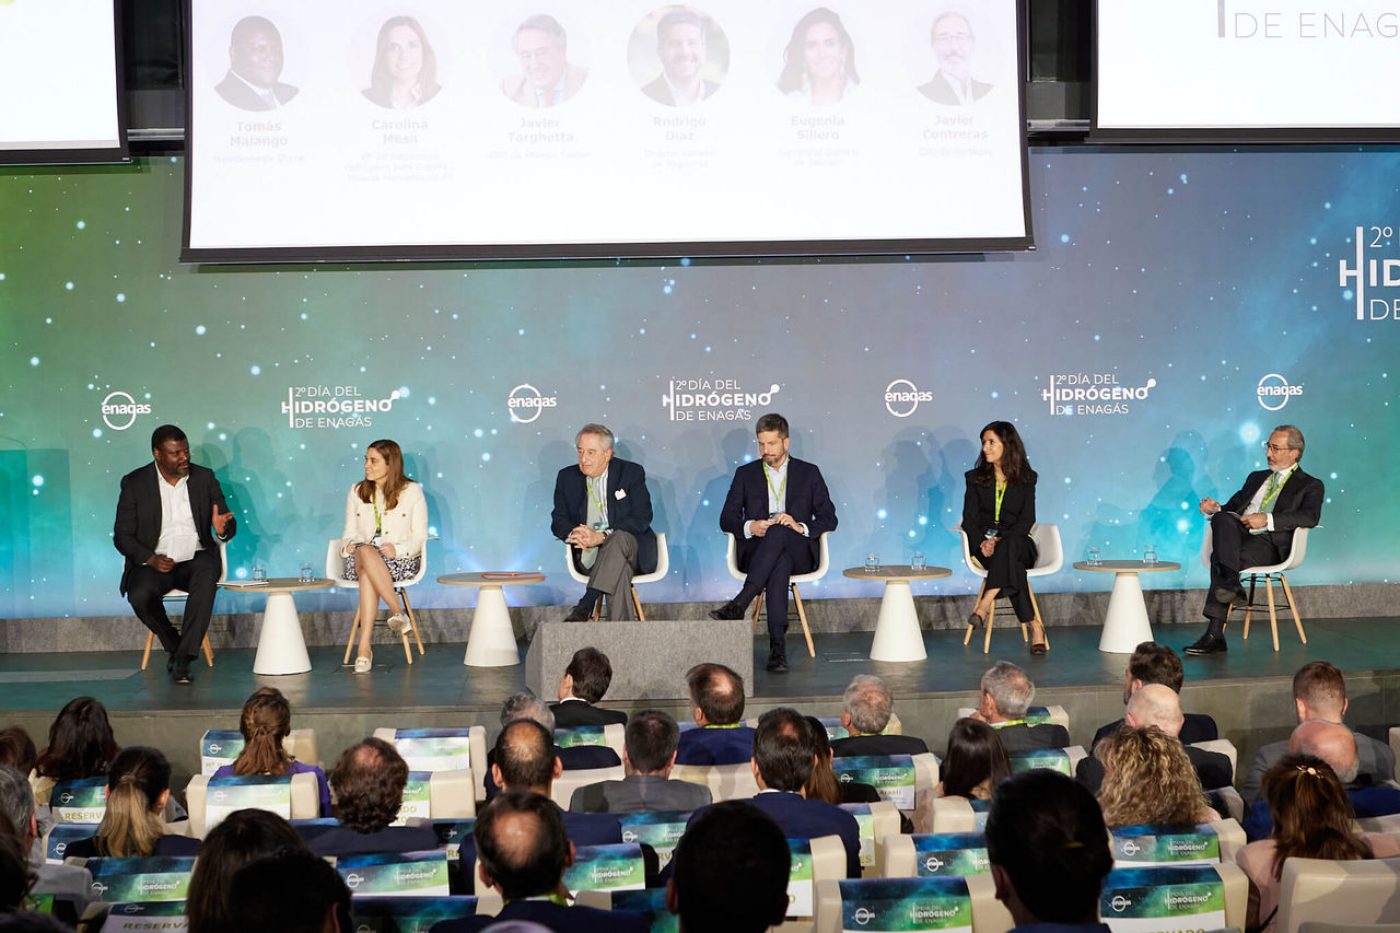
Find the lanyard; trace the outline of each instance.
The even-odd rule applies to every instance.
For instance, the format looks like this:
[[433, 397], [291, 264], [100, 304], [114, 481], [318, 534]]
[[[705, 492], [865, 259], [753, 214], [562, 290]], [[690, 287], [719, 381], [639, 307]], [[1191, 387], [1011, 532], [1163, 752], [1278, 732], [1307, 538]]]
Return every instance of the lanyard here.
[[1259, 507], [1260, 512], [1266, 512], [1277, 497], [1288, 480], [1296, 469], [1296, 465], [1286, 472], [1280, 480], [1277, 473], [1271, 475], [1269, 485], [1273, 486], [1272, 491], [1267, 489]]
[[994, 521], [999, 523], [1000, 513], [1004, 496], [1007, 486], [1006, 480], [996, 483], [995, 492]]
[[776, 488], [774, 487], [771, 473], [766, 460], [763, 465], [766, 480], [769, 488], [773, 495], [776, 505], [780, 511], [784, 504], [784, 496], [788, 478], [786, 471], [784, 472], [782, 483]]
[[734, 723], [732, 724], [708, 724], [701, 728], [705, 729], [724, 730], [733, 729], [738, 729], [743, 723]]
[[991, 724], [994, 729], [999, 729], [1019, 725], [1027, 725], [1026, 721], [1023, 717], [1022, 719], [1009, 720]]
[[371, 500], [374, 512], [376, 525], [376, 534], [382, 533], [382, 518], [377, 499], [378, 493], [377, 488], [373, 494]]
[[589, 495], [596, 507], [599, 513], [600, 519], [606, 520], [607, 516], [607, 509], [595, 490], [593, 478], [586, 478], [586, 485]]

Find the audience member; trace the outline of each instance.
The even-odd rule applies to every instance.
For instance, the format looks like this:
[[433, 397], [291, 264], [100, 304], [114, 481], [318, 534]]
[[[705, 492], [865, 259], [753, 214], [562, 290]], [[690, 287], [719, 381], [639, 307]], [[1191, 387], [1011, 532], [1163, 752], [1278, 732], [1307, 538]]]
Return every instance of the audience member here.
[[77, 840], [68, 846], [65, 856], [87, 858], [102, 856], [190, 856], [198, 853], [200, 840], [168, 833], [161, 816], [170, 795], [171, 768], [163, 753], [151, 747], [133, 746], [119, 751], [107, 770], [107, 796], [105, 813], [94, 837]]
[[972, 717], [985, 722], [997, 730], [1002, 743], [1007, 752], [1012, 752], [1037, 748], [1062, 748], [1071, 745], [1067, 730], [1058, 724], [1048, 723], [1028, 725], [1024, 718], [1035, 694], [1035, 686], [1027, 674], [1017, 665], [1004, 661], [999, 661], [981, 677], [978, 705]]
[[[507, 698], [502, 707], [500, 721], [503, 727], [516, 720], [525, 719], [539, 723], [552, 737], [556, 726], [556, 720], [550, 706], [527, 690], [514, 694]], [[579, 745], [554, 749], [564, 770], [587, 770], [619, 766], [621, 761], [616, 752], [605, 746]], [[487, 769], [484, 779], [487, 800], [492, 799], [499, 791], [489, 767], [495, 763], [495, 749], [488, 750]]]
[[[1342, 724], [1348, 705], [1345, 681], [1341, 671], [1334, 665], [1325, 661], [1315, 661], [1305, 665], [1296, 672], [1293, 681], [1293, 692], [1297, 722], [1314, 721]], [[1357, 779], [1365, 783], [1379, 783], [1395, 779], [1395, 756], [1387, 744], [1358, 733], [1356, 739], [1359, 768]], [[1289, 740], [1264, 745], [1255, 756], [1241, 788], [1241, 795], [1247, 803], [1253, 803], [1258, 797], [1263, 774], [1289, 751]]]
[[214, 772], [214, 777], [237, 775], [281, 775], [311, 773], [317, 778], [319, 795], [319, 816], [331, 815], [330, 791], [326, 776], [320, 767], [299, 762], [285, 751], [284, 742], [291, 732], [291, 707], [282, 692], [274, 687], [260, 687], [245, 701], [240, 719], [240, 731], [245, 743], [242, 751], [232, 764], [222, 766]]
[[[494, 749], [494, 762], [491, 766], [493, 779], [502, 790], [529, 790], [550, 798], [553, 782], [562, 772], [562, 765], [554, 747], [551, 733], [542, 725], [532, 719], [518, 719], [505, 726], [498, 737]], [[622, 843], [621, 826], [616, 818], [605, 813], [571, 812], [563, 816], [569, 838], [575, 845], [594, 845]]]
[[22, 910], [14, 913], [0, 912], [0, 933], [71, 933], [73, 926], [63, 922], [52, 915], [31, 911]]
[[[1138, 644], [1129, 659], [1124, 675], [1123, 701], [1126, 706], [1135, 692], [1143, 686], [1156, 684], [1168, 687], [1179, 695], [1184, 682], [1184, 670], [1180, 657], [1170, 648], [1152, 641], [1146, 641]], [[1185, 744], [1217, 740], [1218, 728], [1213, 718], [1207, 715], [1187, 713], [1178, 738]], [[1116, 734], [1125, 721], [1121, 719], [1098, 728], [1089, 750], [1091, 754], [1100, 741]]]
[[35, 765], [34, 793], [39, 804], [49, 803], [49, 794], [55, 782], [104, 775], [120, 749], [115, 740], [105, 706], [93, 697], [81, 696], [68, 702], [59, 713], [50, 727], [47, 746], [39, 755]]
[[1101, 743], [1096, 753], [1104, 767], [1105, 773], [1098, 797], [1105, 822], [1111, 827], [1151, 824], [1213, 822], [1221, 817], [1210, 807], [1196, 772], [1179, 741], [1155, 727], [1137, 728], [1124, 725], [1117, 734]]
[[673, 874], [667, 886], [667, 907], [678, 916], [681, 933], [716, 931], [727, 933], [760, 933], [782, 923], [787, 909], [791, 854], [782, 829], [765, 813], [748, 802], [731, 800], [708, 807], [690, 823], [675, 849], [671, 864]]
[[[9, 819], [16, 832], [16, 837], [23, 851], [30, 854], [40, 834], [34, 799], [31, 787], [23, 772], [6, 766], [0, 766], [0, 814]], [[74, 904], [77, 913], [81, 914], [91, 898], [91, 875], [82, 867], [38, 859], [32, 866], [35, 876], [30, 894], [49, 894]]]
[[566, 906], [568, 893], [563, 881], [564, 871], [573, 862], [575, 849], [567, 834], [561, 812], [545, 795], [507, 787], [481, 812], [474, 827], [479, 879], [484, 886], [498, 891], [506, 904], [496, 916], [478, 916], [439, 922], [432, 927], [433, 933], [472, 933], [499, 921], [531, 921], [556, 933], [589, 933], [607, 931], [647, 931], [650, 925], [642, 914], [625, 911], [607, 911], [579, 906]]
[[21, 842], [17, 828], [13, 825], [7, 813], [0, 813], [0, 919], [10, 912], [19, 910], [24, 899], [29, 893], [34, 877], [29, 864], [28, 853]]
[[262, 933], [346, 933], [354, 929], [350, 913], [350, 892], [336, 870], [325, 860], [302, 849], [284, 848], [272, 855], [251, 861], [238, 870], [234, 875], [229, 896], [234, 929]]
[[648, 810], [670, 810], [689, 811], [711, 803], [709, 787], [680, 780], [668, 780], [676, 758], [680, 730], [672, 717], [662, 711], [646, 710], [635, 714], [626, 726], [623, 762], [626, 775], [623, 780], [610, 780], [584, 786], [574, 791], [570, 804], [570, 811], [624, 813]]
[[1279, 902], [1281, 874], [1284, 861], [1289, 857], [1347, 860], [1400, 856], [1400, 839], [1391, 834], [1357, 834], [1352, 828], [1352, 806], [1333, 768], [1321, 759], [1310, 755], [1288, 754], [1273, 765], [1263, 779], [1263, 795], [1271, 816], [1272, 828], [1269, 838], [1249, 843], [1237, 855], [1237, 863], [1250, 880], [1250, 902], [1245, 929], [1271, 931]]
[[997, 898], [1005, 904], [1018, 929], [1051, 924], [1058, 933], [1107, 933], [1108, 927], [1097, 920], [1102, 883], [1113, 865], [1102, 811], [1087, 790], [1072, 780], [1049, 769], [1037, 769], [1009, 778], [996, 787], [986, 827], [986, 845]]
[[941, 797], [959, 797], [977, 800], [990, 800], [996, 787], [1010, 775], [1010, 764], [998, 732], [986, 723], [970, 718], [958, 719], [950, 731], [946, 753], [940, 774], [942, 779], [935, 789], [935, 795]]
[[850, 732], [850, 736], [832, 741], [831, 748], [834, 756], [839, 757], [927, 753], [928, 749], [923, 740], [913, 736], [883, 734], [893, 714], [893, 696], [880, 678], [872, 675], [857, 675], [844, 690], [841, 717], [841, 725]]
[[571, 728], [588, 725], [625, 724], [628, 720], [627, 712], [600, 708], [595, 705], [602, 699], [611, 683], [612, 669], [608, 657], [596, 648], [586, 647], [575, 652], [560, 681], [558, 689], [558, 701], [549, 707], [555, 718], [555, 728]]
[[818, 800], [833, 804], [852, 803], [870, 803], [880, 800], [879, 794], [872, 785], [850, 780], [839, 782], [832, 767], [833, 751], [826, 728], [817, 717], [805, 716], [809, 728], [810, 748], [814, 761], [811, 774], [804, 785], [803, 794], [807, 799]]
[[301, 838], [288, 822], [275, 814], [260, 809], [244, 809], [233, 812], [208, 833], [203, 843], [190, 881], [185, 911], [189, 933], [241, 933], [235, 925], [231, 891], [234, 876], [245, 865], [257, 859], [272, 855], [283, 849], [304, 849]]
[[25, 776], [34, 770], [37, 759], [37, 748], [26, 730], [19, 726], [11, 726], [0, 731], [0, 765], [13, 768]]
[[[1125, 722], [1131, 728], [1156, 727], [1168, 736], [1179, 740], [1184, 721], [1178, 694], [1169, 686], [1158, 684], [1145, 684], [1132, 694], [1127, 707]], [[1210, 790], [1224, 787], [1232, 783], [1231, 765], [1228, 756], [1187, 745], [1183, 749], [1191, 763], [1203, 788]], [[1104, 778], [1104, 765], [1093, 754], [1079, 761], [1075, 777], [1093, 793], [1097, 794]]]
[[714, 765], [735, 764], [748, 761], [753, 757], [754, 730], [742, 723], [745, 704], [745, 691], [743, 678], [729, 667], [715, 663], [703, 663], [693, 667], [686, 673], [694, 720], [699, 728], [681, 732], [676, 763], [686, 765]]
[[334, 793], [334, 812], [338, 825], [317, 833], [306, 841], [311, 850], [321, 857], [383, 852], [406, 852], [437, 848], [439, 842], [431, 828], [424, 826], [392, 826], [399, 813], [408, 776], [408, 766], [393, 745], [381, 739], [370, 737], [347, 748], [340, 756], [329, 777]]

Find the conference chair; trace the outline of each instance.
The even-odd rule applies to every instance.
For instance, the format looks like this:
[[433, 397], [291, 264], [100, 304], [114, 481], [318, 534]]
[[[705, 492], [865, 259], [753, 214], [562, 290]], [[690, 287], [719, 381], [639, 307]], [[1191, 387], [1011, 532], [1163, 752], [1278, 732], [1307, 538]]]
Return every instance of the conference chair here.
[[707, 786], [710, 790], [714, 802], [735, 799], [748, 799], [760, 792], [749, 760], [735, 764], [717, 765], [674, 765], [669, 779], [686, 781]]
[[554, 779], [551, 789], [551, 799], [563, 809], [568, 810], [574, 791], [583, 786], [609, 780], [622, 780], [625, 776], [625, 768], [619, 764], [611, 767], [562, 771], [559, 777]]
[[445, 772], [465, 772], [471, 775], [471, 787], [469, 792], [474, 801], [485, 801], [485, 774], [489, 769], [487, 762], [486, 731], [484, 726], [476, 725], [469, 727], [448, 727], [423, 729], [380, 727], [373, 731], [373, 736], [394, 745], [412, 771]]
[[[873, 909], [864, 905], [884, 901], [916, 902], [923, 896], [953, 897], [965, 896], [970, 905], [972, 933], [1006, 933], [1016, 925], [1006, 906], [996, 899], [994, 882], [990, 874], [965, 876], [894, 879], [866, 879], [818, 881], [815, 886], [815, 900], [814, 933], [840, 933], [845, 927], [846, 901], [859, 904], [852, 913], [856, 916], [873, 917]], [[934, 929], [941, 925], [935, 922], [930, 924]]]
[[1322, 921], [1305, 921], [1299, 924], [1299, 933], [1400, 933], [1400, 923], [1376, 924], [1358, 924]]
[[[1046, 630], [1046, 645], [1049, 645], [1048, 630], [1028, 578], [1045, 576], [1057, 573], [1063, 565], [1063, 548], [1057, 524], [1036, 523], [1032, 526], [1030, 536], [1037, 547], [1037, 559], [1034, 565], [1027, 570], [1027, 590], [1035, 616]], [[976, 599], [980, 600], [986, 588], [987, 571], [972, 558], [969, 538], [959, 522], [952, 530], [960, 536], [964, 561], [968, 569], [983, 581]], [[985, 621], [984, 654], [989, 653], [996, 608], [995, 600]], [[1020, 624], [1023, 642], [1029, 642], [1028, 624]], [[969, 644], [974, 628], [969, 626], [965, 632], [964, 645]]]
[[351, 931], [374, 930], [426, 929], [436, 922], [455, 919], [465, 919], [477, 915], [478, 899], [473, 896], [438, 896], [427, 898], [409, 895], [376, 895], [370, 896], [352, 897], [350, 907]]
[[[407, 639], [410, 631], [415, 639], [419, 654], [423, 655], [425, 651], [413, 609], [407, 593], [407, 588], [418, 584], [424, 577], [428, 565], [426, 541], [420, 559], [418, 572], [411, 578], [395, 582], [394, 589], [401, 602], [403, 611], [409, 620], [409, 629], [400, 635], [407, 663], [411, 665], [415, 661]], [[337, 538], [329, 541], [327, 551], [325, 574], [337, 587], [358, 590], [358, 581], [344, 579], [344, 558], [340, 555], [344, 540]], [[374, 625], [375, 619], [361, 620], [358, 605], [347, 641], [343, 664], [348, 666], [356, 646], [358, 630], [361, 624]]]
[[[862, 772], [875, 771], [890, 776], [902, 769], [911, 769], [913, 773], [913, 808], [901, 807], [899, 811], [909, 816], [916, 832], [927, 832], [932, 825], [936, 786], [939, 782], [939, 761], [932, 752], [909, 755], [837, 757], [832, 759], [832, 766], [839, 782], [844, 774], [850, 773], [850, 780], [863, 783]], [[882, 800], [893, 800], [899, 807], [899, 787], [887, 788], [876, 785], [876, 789]]]
[[1189, 743], [1194, 747], [1207, 751], [1225, 755], [1230, 760], [1231, 774], [1231, 781], [1233, 782], [1237, 769], [1238, 751], [1235, 745], [1229, 739], [1217, 739], [1200, 742]]
[[1274, 926], [1276, 933], [1296, 933], [1303, 924], [1313, 921], [1353, 924], [1400, 924], [1400, 858], [1347, 861], [1298, 858], [1285, 859], [1282, 874], [1279, 907]]
[[[143, 672], [147, 669], [155, 638], [154, 632], [148, 630], [140, 668]], [[221, 573], [216, 583], [224, 583], [227, 579], [228, 566], [227, 557], [227, 543], [222, 541], [219, 544], [221, 564]], [[208, 667], [213, 668], [213, 653], [206, 630], [201, 646]], [[185, 590], [174, 589], [165, 594], [162, 600], [175, 600], [184, 601], [188, 599], [188, 594]]]
[[846, 878], [846, 855], [844, 845], [839, 836], [830, 835], [808, 839], [789, 838], [788, 842], [793, 858], [793, 869], [796, 874], [802, 856], [809, 852], [811, 866], [810, 879], [791, 877], [788, 888], [789, 905], [784, 922], [769, 929], [778, 933], [810, 933], [814, 928], [817, 885], [823, 882], [836, 883]]
[[[1280, 563], [1242, 568], [1240, 573], [1242, 581], [1248, 578], [1248, 598], [1243, 608], [1244, 616], [1243, 639], [1248, 640], [1253, 610], [1267, 606], [1270, 618], [1273, 650], [1279, 652], [1279, 643], [1277, 609], [1272, 586], [1275, 579], [1280, 582], [1302, 644], [1307, 644], [1306, 634], [1286, 574], [1300, 567], [1306, 556], [1309, 528], [1296, 528], [1293, 532], [1292, 544], [1287, 558]], [[1202, 565], [1209, 571], [1213, 547], [1212, 534], [1206, 533], [1203, 537], [1201, 556]], [[1256, 603], [1256, 586], [1261, 577], [1266, 584], [1266, 604]], [[1233, 604], [1226, 609], [1226, 624], [1235, 608]]]
[[[655, 583], [665, 578], [669, 571], [669, 551], [665, 532], [657, 532], [656, 536], [658, 555], [656, 568], [652, 573], [634, 575], [632, 579], [631, 594], [638, 620], [645, 621], [645, 614], [636, 589], [637, 585]], [[572, 557], [572, 546], [565, 542], [565, 564], [568, 574], [575, 582], [587, 585], [589, 576], [578, 571]], [[595, 604], [593, 616], [594, 622], [600, 619], [604, 600], [600, 599]]]
[[[1059, 725], [1070, 731], [1070, 722], [1068, 713], [1064, 706], [1056, 704], [1045, 706], [1034, 706], [1028, 707], [1024, 719], [1030, 725], [1037, 725], [1042, 723]], [[957, 712], [959, 718], [969, 718], [976, 712], [975, 708], [967, 707], [960, 707]]]
[[599, 726], [584, 726], [569, 728], [556, 728], [554, 734], [556, 747], [560, 748], [582, 746], [596, 746], [608, 748], [615, 752], [620, 762], [623, 755], [625, 740], [625, 725], [618, 723], [612, 723]]
[[1154, 843], [1161, 836], [1176, 838], [1174, 847], [1182, 851], [1197, 851], [1201, 856], [1200, 861], [1235, 863], [1237, 854], [1246, 844], [1245, 832], [1239, 822], [1232, 817], [1204, 824], [1205, 833], [1216, 836], [1218, 855], [1208, 855], [1203, 847], [1208, 840], [1201, 839], [1194, 827], [1141, 825], [1113, 827], [1110, 831], [1112, 852], [1117, 867], [1131, 867], [1190, 862], [1182, 854], [1170, 861], [1156, 861], [1152, 846], [1145, 844], [1145, 837], [1151, 837]]
[[970, 832], [921, 834], [890, 834], [880, 840], [876, 877], [889, 878], [941, 877], [961, 877], [990, 874], [990, 864], [987, 859], [985, 836], [981, 831]]
[[1012, 774], [1040, 768], [1054, 770], [1072, 778], [1075, 774], [1079, 763], [1088, 755], [1083, 746], [1069, 746], [1062, 748], [1047, 748], [1025, 749], [1007, 752]]
[[[232, 764], [243, 750], [245, 743], [239, 730], [208, 729], [200, 739], [200, 751], [201, 773], [211, 775], [221, 766]], [[319, 765], [317, 740], [315, 730], [310, 728], [292, 729], [290, 734], [283, 739], [282, 746], [286, 753], [301, 763]]]
[[[1184, 885], [1193, 893], [1200, 882], [1218, 882], [1222, 885], [1224, 924], [1213, 927], [1244, 930], [1249, 900], [1249, 881], [1242, 869], [1232, 862], [1221, 861], [1207, 865], [1174, 867], [1170, 866], [1114, 868], [1105, 879], [1100, 902], [1100, 913], [1103, 921], [1112, 930], [1171, 929], [1180, 930], [1204, 929], [1202, 925], [1210, 920], [1199, 916], [1154, 917], [1142, 914], [1142, 906], [1165, 901]], [[1283, 928], [1275, 925], [1276, 933], [1283, 933]]]
[[980, 832], [984, 830], [988, 809], [986, 801], [974, 801], [961, 797], [937, 797], [932, 801], [930, 823], [922, 832], [939, 834]]
[[[311, 773], [299, 773], [285, 776], [277, 780], [268, 782], [287, 786], [286, 798], [289, 812], [279, 812], [283, 808], [254, 803], [249, 806], [256, 809], [267, 809], [289, 819], [313, 819], [318, 817], [320, 805], [318, 783], [315, 775]], [[203, 840], [211, 827], [208, 810], [211, 804], [211, 797], [219, 791], [219, 782], [229, 779], [211, 779], [208, 775], [198, 774], [192, 776], [186, 787], [186, 798], [189, 815], [189, 835]], [[213, 781], [214, 792], [209, 791]]]
[[[815, 657], [814, 645], [808, 621], [798, 588], [799, 584], [808, 584], [817, 582], [827, 574], [830, 565], [829, 538], [830, 532], [821, 533], [819, 541], [819, 556], [818, 565], [812, 572], [790, 576], [790, 589], [806, 642], [810, 657]], [[727, 568], [732, 578], [741, 582], [746, 581], [746, 574], [739, 569], [737, 555], [737, 539], [735, 535], [726, 533], [727, 543]], [[752, 617], [754, 631], [757, 631], [765, 594], [761, 590], [754, 601]]]
[[901, 814], [892, 801], [880, 801], [863, 804], [838, 804], [842, 808], [857, 818], [860, 833], [862, 877], [877, 877], [882, 845], [888, 837], [900, 836]]

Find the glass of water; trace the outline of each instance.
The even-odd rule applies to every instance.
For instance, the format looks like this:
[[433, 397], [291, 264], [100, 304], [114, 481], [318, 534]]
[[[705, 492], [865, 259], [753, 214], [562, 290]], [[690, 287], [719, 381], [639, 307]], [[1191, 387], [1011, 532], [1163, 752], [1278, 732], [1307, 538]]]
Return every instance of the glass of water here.
[[255, 581], [265, 581], [267, 578], [267, 569], [265, 564], [258, 562], [253, 565], [252, 572], [252, 579]]
[[1092, 566], [1097, 566], [1101, 564], [1101, 558], [1100, 549], [1096, 546], [1090, 546], [1087, 550], [1087, 563]]
[[912, 571], [917, 572], [923, 572], [926, 568], [926, 560], [924, 552], [917, 551], [912, 554], [910, 566]]
[[1158, 554], [1154, 544], [1148, 544], [1143, 551], [1143, 561], [1145, 565], [1152, 566], [1158, 562]]
[[878, 555], [874, 553], [871, 553], [866, 556], [864, 565], [866, 573], [879, 573], [880, 569], [880, 563]]
[[299, 571], [299, 581], [302, 583], [309, 583], [314, 581], [312, 565], [310, 562], [302, 562]]

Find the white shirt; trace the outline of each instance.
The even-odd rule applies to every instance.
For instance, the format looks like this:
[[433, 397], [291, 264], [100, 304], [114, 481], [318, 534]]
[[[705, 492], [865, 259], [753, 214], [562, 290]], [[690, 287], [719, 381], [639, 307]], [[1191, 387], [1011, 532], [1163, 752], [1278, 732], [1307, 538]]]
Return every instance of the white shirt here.
[[[768, 487], [768, 508], [770, 516], [786, 511], [785, 506], [786, 485], [789, 465], [792, 459], [788, 456], [784, 458], [782, 464], [776, 468], [768, 466], [765, 460], [761, 467]], [[752, 519], [744, 524], [744, 537], [748, 539], [753, 537], [751, 527]], [[798, 523], [798, 532], [807, 537], [808, 533], [805, 523]], [[779, 496], [779, 490], [783, 495]]]
[[188, 491], [188, 476], [182, 477], [173, 485], [167, 481], [157, 467], [157, 479], [161, 500], [162, 514], [161, 531], [155, 552], [179, 563], [191, 560], [196, 551], [202, 549], [194, 519]]
[[[1264, 495], [1269, 483], [1267, 476], [1253, 495], [1249, 504], [1243, 514], [1246, 516], [1260, 512]], [[1297, 467], [1296, 463], [1288, 469], [1276, 474], [1279, 489]], [[1274, 528], [1273, 513], [1266, 513], [1267, 524], [1265, 530], [1272, 532]], [[1261, 529], [1255, 533], [1262, 533]], [[1277, 501], [1277, 492], [1274, 500]]]
[[610, 528], [607, 491], [608, 487], [608, 469], [606, 466], [603, 473], [596, 477], [584, 476], [586, 489], [585, 493], [588, 498], [585, 503], [585, 507], [592, 502], [593, 496], [597, 495], [598, 505], [602, 513], [602, 519], [605, 525]]
[[693, 92], [688, 86], [684, 88], [672, 82], [670, 78], [663, 72], [663, 79], [669, 91], [673, 106], [684, 107], [693, 105], [705, 99], [705, 83], [703, 78], [695, 84]]
[[236, 78], [268, 105], [268, 109], [277, 109], [282, 105], [272, 88], [263, 87], [252, 83], [231, 68], [229, 74]]

